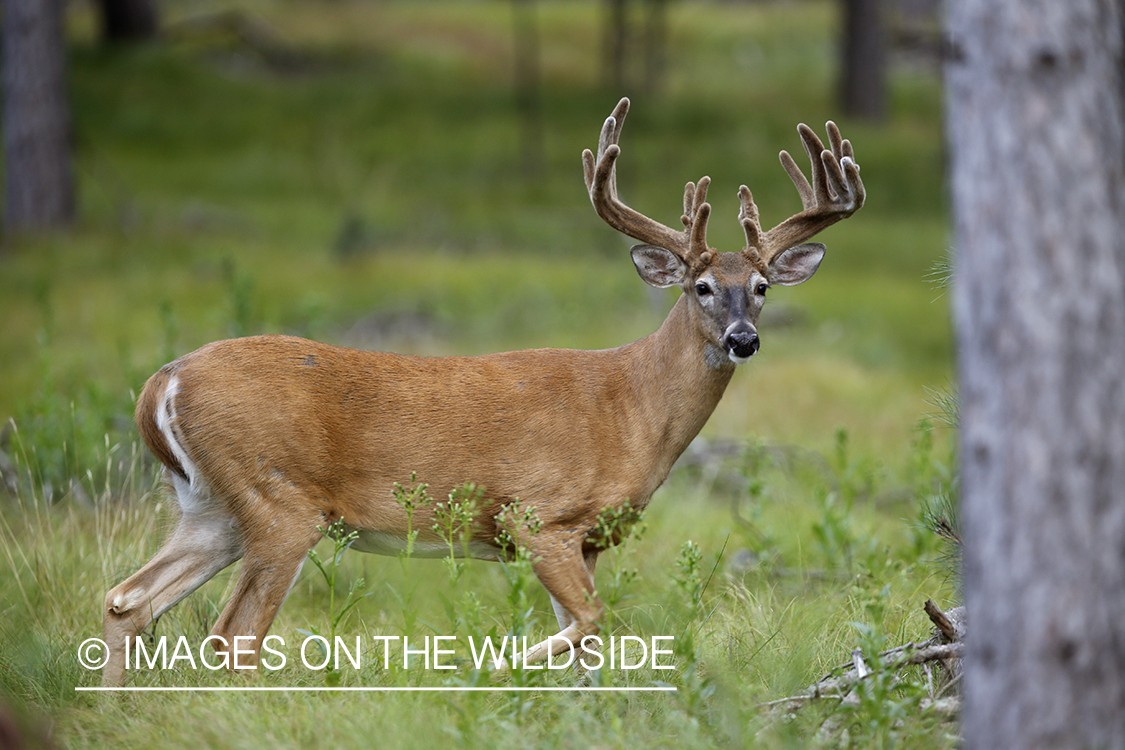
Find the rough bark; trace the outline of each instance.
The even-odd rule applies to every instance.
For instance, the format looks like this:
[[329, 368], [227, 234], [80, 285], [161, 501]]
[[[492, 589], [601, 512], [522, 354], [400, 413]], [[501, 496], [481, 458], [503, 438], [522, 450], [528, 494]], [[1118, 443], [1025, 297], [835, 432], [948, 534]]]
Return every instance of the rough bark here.
[[69, 135], [69, 114], [65, 76], [65, 51], [62, 27], [62, 0], [16, 0], [3, 3], [2, 60], [4, 96], [3, 111], [3, 138], [5, 181], [4, 219], [7, 232], [18, 232], [64, 226], [72, 220], [74, 212], [74, 192]]
[[971, 624], [966, 655], [964, 729], [966, 748], [1125, 748], [1125, 204], [1125, 108], [1123, 104], [1123, 11], [1116, 0], [949, 0], [948, 11], [947, 117], [957, 258], [954, 301], [962, 399], [961, 464], [966, 606]]

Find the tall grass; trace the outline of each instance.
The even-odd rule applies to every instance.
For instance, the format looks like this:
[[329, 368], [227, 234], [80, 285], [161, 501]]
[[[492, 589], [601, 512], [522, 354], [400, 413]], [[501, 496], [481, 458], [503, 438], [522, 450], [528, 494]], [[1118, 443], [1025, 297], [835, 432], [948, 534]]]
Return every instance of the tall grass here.
[[[899, 704], [916, 705], [923, 683], [890, 684], [860, 708], [811, 707], [788, 718], [758, 708], [758, 704], [799, 690], [842, 661], [857, 645], [869, 649], [923, 638], [929, 629], [919, 603], [949, 595], [948, 583], [934, 565], [937, 541], [911, 522], [887, 522], [884, 476], [870, 482], [854, 456], [734, 456], [695, 471], [683, 470], [655, 499], [640, 537], [609, 553], [598, 580], [613, 609], [604, 636], [672, 636], [671, 670], [607, 668], [586, 678], [571, 670], [516, 673], [500, 683], [472, 665], [466, 636], [528, 635], [534, 640], [554, 631], [549, 605], [524, 562], [503, 566], [469, 561], [443, 577], [441, 561], [341, 555], [342, 543], [328, 539], [318, 554], [332, 566], [331, 576], [303, 575], [272, 631], [287, 643], [288, 665], [253, 677], [189, 667], [131, 673], [132, 684], [159, 686], [441, 686], [528, 685], [675, 686], [676, 693], [364, 695], [92, 695], [73, 692], [76, 686], [97, 684], [97, 673], [80, 669], [75, 655], [81, 642], [100, 633], [99, 603], [107, 587], [148, 558], [174, 514], [143, 477], [138, 451], [111, 448], [134, 497], [123, 499], [115, 486], [86, 487], [91, 503], [49, 502], [22, 490], [3, 516], [0, 553], [11, 573], [1, 584], [8, 611], [0, 667], [2, 691], [49, 714], [67, 746], [134, 746], [148, 733], [160, 732], [169, 747], [350, 746], [371, 735], [420, 747], [453, 740], [464, 746], [573, 746], [578, 725], [601, 743], [712, 746], [751, 740], [766, 747], [814, 737], [827, 719], [842, 710], [853, 742], [950, 744], [951, 726], [925, 713], [897, 710]], [[161, 619], [154, 634], [201, 643], [234, 581], [222, 576]], [[363, 642], [362, 668], [317, 669], [301, 666], [293, 647], [311, 633], [340, 635], [346, 643]], [[426, 636], [457, 635], [451, 671], [423, 668], [417, 655], [405, 661], [403, 635], [417, 648]], [[737, 484], [749, 465], [758, 489], [738, 518], [753, 517], [752, 530], [730, 514], [734, 504], [749, 501], [740, 490], [716, 491], [716, 476]], [[915, 453], [918, 487], [929, 486], [944, 469], [922, 439]], [[331, 605], [325, 579], [336, 589], [338, 606]], [[385, 662], [381, 636], [393, 636]], [[850, 501], [846, 516], [833, 505]], [[358, 600], [350, 618], [338, 616]], [[634, 641], [628, 658], [639, 661]]]

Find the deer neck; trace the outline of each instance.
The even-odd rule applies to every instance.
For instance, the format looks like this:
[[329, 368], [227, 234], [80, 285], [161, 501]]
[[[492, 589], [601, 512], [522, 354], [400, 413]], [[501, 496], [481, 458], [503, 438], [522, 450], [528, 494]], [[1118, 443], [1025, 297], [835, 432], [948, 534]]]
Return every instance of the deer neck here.
[[720, 401], [736, 367], [720, 349], [704, 338], [691, 318], [686, 296], [681, 296], [659, 329], [649, 336], [631, 345], [634, 366], [631, 375], [643, 410], [649, 424], [660, 432], [658, 438], [674, 461], [698, 434]]

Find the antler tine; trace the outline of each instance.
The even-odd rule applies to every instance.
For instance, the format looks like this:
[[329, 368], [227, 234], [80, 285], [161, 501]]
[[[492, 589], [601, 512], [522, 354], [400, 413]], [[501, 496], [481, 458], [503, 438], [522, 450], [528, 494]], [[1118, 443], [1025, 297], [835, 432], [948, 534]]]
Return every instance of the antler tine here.
[[747, 243], [745, 252], [760, 250], [762, 246], [763, 236], [759, 218], [759, 212], [748, 187], [744, 185], [739, 187], [740, 208], [738, 217], [746, 236]]
[[706, 231], [711, 208], [705, 200], [710, 183], [710, 179], [707, 175], [701, 178], [697, 184], [689, 182], [685, 185], [684, 210], [681, 220], [685, 227], [685, 232], [689, 237], [690, 256], [698, 257], [705, 263], [710, 263], [711, 255], [703, 255], [709, 252], [706, 242]]
[[637, 240], [664, 248], [689, 261], [706, 251], [705, 231], [710, 208], [705, 202], [708, 178], [701, 179], [698, 186], [688, 183], [685, 192], [684, 231], [676, 231], [632, 209], [620, 200], [617, 193], [615, 164], [620, 152], [619, 140], [623, 123], [630, 104], [628, 98], [622, 98], [602, 127], [596, 157], [589, 149], [583, 150], [584, 179], [593, 205], [598, 215], [612, 227]]
[[680, 217], [685, 229], [691, 226], [693, 221], [696, 192], [696, 184], [690, 181], [686, 183], [684, 193], [684, 214]]
[[[618, 143], [623, 125], [624, 119], [628, 111], [630, 102], [627, 98], [623, 98], [616, 106], [611, 114], [604, 123], [599, 136], [596, 161], [589, 149], [583, 150], [584, 178], [588, 191], [592, 191], [595, 172], [595, 163], [601, 163], [607, 151], [612, 147], [619, 151]], [[611, 164], [609, 189], [616, 195], [615, 172]], [[610, 158], [616, 160], [616, 154]]]
[[[803, 123], [797, 127], [810, 162], [811, 184], [787, 151], [780, 151], [780, 160], [801, 197], [803, 210], [762, 235], [758, 226], [762, 259], [768, 263], [781, 252], [806, 240], [832, 224], [852, 214], [864, 205], [865, 193], [850, 141], [843, 139], [836, 125], [830, 121], [826, 125], [830, 149], [826, 149], [816, 134]], [[747, 229], [748, 246], [755, 246], [751, 239], [751, 229]]]

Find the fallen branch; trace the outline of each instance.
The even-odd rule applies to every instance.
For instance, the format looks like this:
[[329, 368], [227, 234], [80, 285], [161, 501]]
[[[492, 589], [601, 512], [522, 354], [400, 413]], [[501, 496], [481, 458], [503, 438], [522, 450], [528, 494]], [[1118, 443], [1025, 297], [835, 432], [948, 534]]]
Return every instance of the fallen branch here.
[[883, 651], [873, 658], [874, 668], [864, 657], [860, 649], [853, 651], [851, 660], [833, 669], [829, 674], [797, 694], [759, 704], [760, 708], [786, 707], [788, 711], [793, 711], [812, 701], [828, 699], [845, 703], [858, 701], [853, 692], [854, 687], [875, 672], [896, 672], [910, 666], [938, 662], [948, 675], [947, 683], [935, 692], [931, 681], [930, 696], [921, 703], [924, 710], [933, 710], [943, 713], [955, 713], [961, 704], [958, 696], [940, 697], [945, 691], [959, 682], [961, 673], [961, 660], [964, 650], [963, 638], [965, 630], [964, 611], [962, 607], [943, 613], [933, 602], [928, 600], [924, 608], [937, 630], [933, 637], [922, 643], [913, 642]]
[[946, 639], [951, 641], [956, 640], [956, 633], [953, 625], [942, 611], [936, 606], [932, 600], [927, 600], [924, 606], [924, 610], [935, 625]]
[[[843, 700], [857, 683], [869, 676], [873, 672], [856, 649], [857, 656], [843, 675], [828, 675], [796, 695], [757, 704], [761, 707], [770, 707], [788, 704], [796, 704], [796, 708], [811, 700], [828, 699], [836, 699]], [[960, 658], [963, 654], [964, 644], [959, 642], [947, 644], [909, 644], [882, 652], [877, 656], [882, 662], [884, 669], [895, 671], [911, 665], [917, 665], [929, 662]]]

